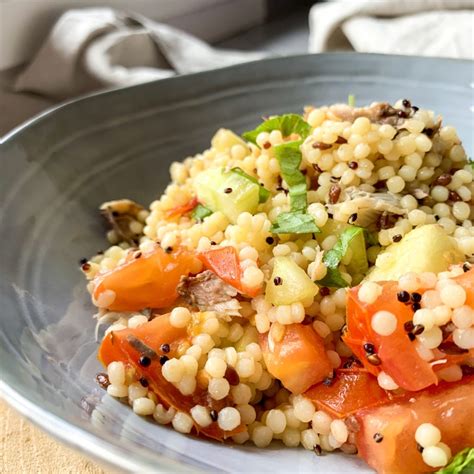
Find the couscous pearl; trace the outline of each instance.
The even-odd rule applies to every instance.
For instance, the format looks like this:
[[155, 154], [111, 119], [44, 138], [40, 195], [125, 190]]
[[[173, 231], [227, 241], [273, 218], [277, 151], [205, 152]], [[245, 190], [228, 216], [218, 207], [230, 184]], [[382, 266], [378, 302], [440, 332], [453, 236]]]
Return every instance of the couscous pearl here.
[[395, 390], [399, 388], [399, 387], [395, 382], [392, 377], [391, 377], [386, 373], [382, 371], [378, 374], [377, 379], [378, 383], [380, 387], [386, 390]]
[[173, 428], [177, 431], [181, 433], [190, 433], [193, 427], [193, 419], [187, 414], [183, 412], [177, 412], [173, 418], [172, 423]]
[[213, 378], [209, 381], [208, 390], [211, 397], [216, 400], [220, 400], [226, 397], [229, 393], [230, 389], [230, 385], [228, 381], [224, 378]]
[[423, 325], [425, 330], [430, 330], [435, 323], [435, 318], [434, 314], [432, 310], [425, 308], [417, 310], [414, 314], [413, 319], [413, 325]]
[[236, 406], [241, 416], [241, 422], [246, 425], [248, 425], [254, 422], [257, 416], [255, 408], [252, 405], [248, 404], [241, 404]]
[[365, 282], [360, 286], [358, 293], [359, 300], [364, 303], [370, 304], [374, 303], [382, 291], [382, 287], [374, 282]]
[[319, 444], [319, 438], [317, 434], [312, 429], [308, 429], [301, 432], [301, 443], [305, 449], [310, 450], [314, 450], [315, 446]]
[[330, 433], [340, 445], [346, 442], [348, 437], [348, 430], [346, 425], [343, 420], [335, 420], [331, 422], [330, 429]]
[[387, 311], [379, 311], [373, 315], [371, 319], [371, 326], [374, 331], [378, 334], [384, 336], [388, 336], [392, 334], [396, 330], [397, 324], [397, 320], [396, 316], [392, 313]]
[[169, 319], [171, 325], [177, 328], [183, 328], [187, 326], [191, 319], [191, 315], [190, 311], [186, 308], [182, 307], [175, 307], [171, 312]]
[[183, 364], [180, 360], [174, 358], [165, 362], [165, 363], [162, 367], [162, 374], [165, 379], [169, 382], [174, 383], [178, 383], [182, 378], [185, 372], [185, 368]]
[[219, 411], [217, 423], [220, 428], [225, 431], [230, 431], [236, 428], [240, 425], [241, 421], [241, 417], [239, 412], [236, 408], [230, 407], [226, 407]]
[[312, 418], [312, 428], [316, 433], [320, 433], [326, 435], [330, 434], [330, 430], [332, 419], [328, 414], [323, 411], [316, 411]]
[[271, 429], [273, 433], [280, 434], [278, 433], [283, 433], [285, 429], [287, 424], [285, 415], [282, 410], [277, 409], [273, 409], [268, 412], [266, 419], [266, 425]]
[[308, 399], [302, 396], [298, 396], [293, 402], [295, 416], [302, 422], [310, 422], [315, 412], [315, 408], [312, 402]]
[[417, 291], [420, 287], [420, 281], [416, 274], [412, 273], [406, 273], [399, 278], [399, 282], [398, 283], [400, 290], [408, 291], [409, 293]]
[[405, 182], [402, 177], [398, 176], [390, 177], [387, 181], [387, 188], [390, 192], [394, 193], [398, 193], [402, 191], [403, 190], [405, 186]]
[[210, 425], [212, 422], [208, 409], [203, 406], [199, 405], [197, 405], [192, 408], [191, 407], [190, 413], [193, 419], [198, 425], [202, 427], [206, 427]]
[[436, 445], [436, 446], [442, 449], [445, 453], [449, 462], [452, 456], [452, 452], [449, 446], [446, 444], [442, 442], [441, 442]]
[[454, 366], [447, 367], [443, 369], [438, 370], [436, 373], [437, 377], [441, 380], [443, 380], [449, 382], [454, 382], [458, 381], [462, 379], [463, 375], [462, 368], [457, 365], [452, 365]]
[[446, 305], [452, 308], [457, 308], [463, 306], [466, 300], [466, 293], [463, 287], [456, 284], [454, 284], [447, 287], [441, 289], [440, 294], [441, 301]]
[[209, 334], [208, 334], [203, 333], [198, 335], [193, 338], [193, 343], [199, 345], [204, 353], [208, 353], [213, 347], [215, 344], [212, 338]]
[[128, 387], [124, 385], [120, 385], [110, 384], [107, 388], [107, 392], [110, 396], [118, 398], [122, 398], [127, 396], [128, 394]]
[[434, 425], [430, 423], [424, 423], [419, 425], [415, 433], [415, 441], [424, 448], [437, 445], [441, 440], [441, 431]]
[[440, 305], [433, 309], [434, 319], [435, 323], [437, 326], [441, 326], [448, 323], [451, 319], [452, 313], [451, 308], [445, 305]]
[[321, 321], [317, 320], [316, 319], [313, 323], [313, 328], [322, 338], [326, 338], [331, 332], [330, 327], [329, 329], [328, 325]]
[[282, 436], [282, 440], [286, 447], [297, 447], [300, 443], [300, 432], [298, 429], [294, 428], [288, 428], [283, 432]]
[[138, 327], [148, 322], [148, 318], [146, 316], [142, 315], [135, 315], [130, 318], [128, 322], [128, 327], [133, 329]]
[[457, 308], [453, 310], [452, 315], [452, 320], [456, 327], [460, 329], [466, 329], [474, 324], [474, 311], [471, 307], [467, 306], [463, 306]]
[[246, 358], [238, 361], [235, 368], [237, 372], [241, 378], [245, 378], [250, 377], [254, 373], [255, 367], [255, 363], [253, 359], [254, 358]]
[[431, 446], [424, 449], [422, 453], [422, 456], [424, 463], [431, 467], [440, 467], [445, 466], [448, 462], [448, 458], [446, 452], [442, 448], [435, 446]]
[[161, 424], [167, 424], [171, 423], [171, 422], [174, 417], [176, 413], [175, 409], [171, 407], [169, 409], [165, 409], [162, 404], [158, 404], [155, 408], [153, 415], [154, 420]]
[[227, 364], [222, 358], [213, 357], [208, 359], [205, 365], [205, 369], [211, 377], [216, 378], [223, 378], [227, 368]]
[[250, 388], [247, 384], [239, 383], [239, 384], [231, 387], [230, 392], [232, 398], [235, 404], [246, 404], [250, 402], [252, 396], [252, 392]]
[[249, 440], [250, 438], [250, 436], [247, 430], [244, 431], [233, 436], [232, 435], [232, 439], [235, 443], [239, 444], [243, 444]]
[[265, 426], [257, 426], [252, 432], [251, 439], [257, 447], [261, 448], [265, 448], [271, 443], [273, 436], [273, 432], [269, 427]]
[[139, 382], [135, 382], [128, 386], [128, 395], [129, 401], [133, 401], [140, 398], [145, 397], [146, 397], [148, 390], [147, 388], [142, 386], [143, 385]]
[[431, 197], [436, 201], [440, 202], [444, 202], [448, 200], [449, 195], [449, 191], [447, 187], [437, 185], [432, 188], [431, 193]]
[[464, 349], [470, 349], [474, 348], [474, 328], [471, 328], [465, 329], [455, 329], [453, 332], [453, 339], [456, 345]]
[[107, 371], [110, 383], [117, 386], [125, 384], [125, 368], [123, 362], [111, 362], [107, 367]]
[[440, 345], [443, 339], [443, 334], [441, 330], [437, 325], [428, 330], [424, 330], [423, 333], [417, 336], [419, 341], [426, 347], [429, 349], [434, 349]]
[[154, 413], [155, 409], [155, 404], [151, 399], [142, 397], [137, 399], [133, 401], [133, 410], [136, 414], [144, 416], [152, 415]]

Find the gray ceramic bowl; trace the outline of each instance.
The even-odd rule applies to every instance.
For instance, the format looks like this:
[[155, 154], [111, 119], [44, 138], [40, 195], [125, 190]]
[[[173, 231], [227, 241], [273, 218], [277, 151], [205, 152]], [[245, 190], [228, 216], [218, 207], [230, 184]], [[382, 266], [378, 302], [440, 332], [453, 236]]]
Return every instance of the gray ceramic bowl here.
[[472, 153], [472, 62], [375, 55], [329, 54], [272, 59], [188, 76], [169, 79], [86, 97], [47, 112], [12, 132], [2, 143], [0, 164], [1, 246], [0, 389], [9, 403], [45, 430], [67, 443], [111, 465], [133, 471], [177, 471], [196, 470], [246, 472], [281, 472], [310, 471], [327, 472], [370, 471], [354, 456], [330, 455], [318, 458], [308, 452], [276, 446], [263, 452], [251, 447], [231, 447], [186, 437], [133, 415], [128, 408], [107, 396], [94, 384], [94, 375], [100, 368], [95, 356], [93, 311], [77, 263], [79, 258], [93, 254], [106, 245], [96, 207], [105, 200], [127, 197], [146, 203], [160, 194], [168, 181], [168, 165], [206, 148], [217, 127], [228, 127], [240, 132], [257, 124], [262, 115], [301, 110], [304, 105], [343, 102], [353, 93], [360, 105], [379, 100], [408, 98], [416, 105], [433, 109], [442, 114], [446, 123], [456, 126], [468, 150]]

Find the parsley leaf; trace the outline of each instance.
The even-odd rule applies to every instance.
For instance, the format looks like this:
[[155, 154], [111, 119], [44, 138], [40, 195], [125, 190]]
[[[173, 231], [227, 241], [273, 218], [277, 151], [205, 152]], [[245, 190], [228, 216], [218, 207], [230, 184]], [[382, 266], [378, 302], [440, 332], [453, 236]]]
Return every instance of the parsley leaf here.
[[272, 226], [270, 230], [272, 233], [281, 234], [283, 233], [288, 234], [292, 233], [296, 234], [315, 233], [321, 232], [314, 222], [314, 219], [311, 215], [297, 212], [288, 212], [278, 215], [276, 222]]
[[348, 105], [352, 107], [355, 107], [356, 103], [355, 95], [351, 94], [348, 97]]
[[339, 265], [342, 259], [347, 252], [352, 240], [357, 236], [364, 233], [364, 229], [356, 226], [352, 226], [342, 232], [337, 242], [332, 249], [326, 252], [323, 257], [323, 261], [327, 268], [327, 274], [323, 279], [318, 281], [319, 286], [335, 287], [339, 288], [346, 287], [350, 284], [344, 280], [338, 268]]
[[437, 474], [466, 474], [474, 472], [474, 448], [466, 448], [455, 455], [450, 464], [444, 468], [438, 471], [437, 470]]
[[198, 221], [203, 221], [204, 218], [212, 214], [214, 212], [212, 211], [201, 204], [198, 204], [194, 209], [192, 213], [192, 217]]
[[263, 203], [267, 201], [270, 196], [270, 191], [269, 191], [260, 184], [256, 178], [250, 175], [249, 175], [240, 168], [236, 167], [231, 169], [231, 173], [232, 171], [240, 176], [245, 178], [258, 185], [259, 187], [259, 203]]
[[294, 133], [300, 134], [301, 139], [305, 139], [309, 134], [311, 130], [310, 126], [300, 115], [294, 114], [286, 114], [284, 115], [276, 116], [266, 120], [254, 130], [245, 132], [242, 135], [244, 139], [255, 144], [258, 135], [263, 132], [270, 132], [274, 130], [280, 130], [284, 138]]

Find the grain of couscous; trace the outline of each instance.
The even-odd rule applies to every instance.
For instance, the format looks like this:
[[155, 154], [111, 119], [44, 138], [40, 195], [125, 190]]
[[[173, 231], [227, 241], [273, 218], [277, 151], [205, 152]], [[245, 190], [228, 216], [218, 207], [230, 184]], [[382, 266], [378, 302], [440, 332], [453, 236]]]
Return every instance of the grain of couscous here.
[[[239, 136], [228, 130], [217, 131], [208, 150], [170, 166], [171, 183], [149, 209], [126, 199], [104, 203], [100, 210], [111, 226], [107, 236], [111, 246], [104, 253], [80, 261], [97, 314], [98, 325], [108, 324], [98, 354], [108, 373], [96, 376], [109, 395], [129, 403], [136, 415], [147, 416], [178, 431], [263, 448], [273, 441], [319, 453], [338, 450], [361, 456], [379, 472], [424, 472], [446, 466], [460, 450], [474, 446], [472, 391], [474, 387], [474, 282], [473, 169], [454, 127], [446, 126], [432, 111], [420, 109], [405, 99], [394, 104], [376, 103], [360, 108], [343, 104], [305, 108], [303, 115], [291, 114], [267, 118], [255, 129]], [[459, 456], [474, 457], [473, 449], [463, 451]]]

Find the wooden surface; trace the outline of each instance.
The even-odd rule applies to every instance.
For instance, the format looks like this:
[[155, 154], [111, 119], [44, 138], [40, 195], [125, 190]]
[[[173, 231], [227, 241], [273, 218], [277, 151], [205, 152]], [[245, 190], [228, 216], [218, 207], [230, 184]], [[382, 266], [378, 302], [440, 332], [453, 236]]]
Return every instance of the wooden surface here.
[[44, 433], [18, 414], [0, 399], [0, 473], [5, 474], [80, 474], [105, 474], [104, 470], [92, 461], [64, 446]]

